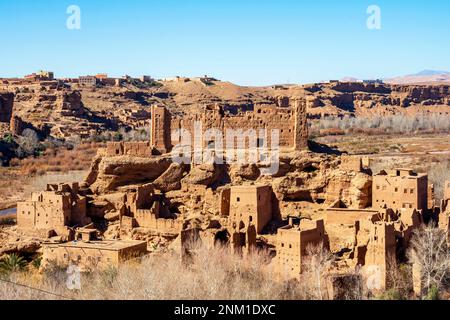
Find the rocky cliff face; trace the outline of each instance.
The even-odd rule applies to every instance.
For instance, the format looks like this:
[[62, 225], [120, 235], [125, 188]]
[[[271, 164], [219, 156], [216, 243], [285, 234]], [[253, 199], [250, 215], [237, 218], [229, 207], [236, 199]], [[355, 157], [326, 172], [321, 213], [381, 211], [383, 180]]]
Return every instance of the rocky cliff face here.
[[[237, 185], [260, 184], [267, 184], [272, 186], [275, 196], [281, 207], [285, 204], [295, 202], [326, 203], [331, 204], [337, 200], [342, 200], [349, 208], [363, 208], [370, 205], [370, 198], [372, 182], [370, 174], [362, 172], [344, 171], [337, 169], [341, 161], [339, 156], [315, 153], [306, 151], [282, 154], [279, 172], [273, 176], [262, 176], [258, 165], [212, 165], [205, 164], [193, 166], [171, 163], [171, 159], [167, 156], [156, 156], [148, 158], [143, 158], [127, 156], [107, 157], [100, 153], [93, 163], [91, 171], [85, 185], [98, 197], [119, 192], [126, 192], [127, 188], [132, 188], [139, 184], [150, 183], [167, 198], [175, 212], [195, 213], [202, 214], [208, 213], [219, 214], [220, 206], [220, 193], [223, 188]], [[302, 212], [280, 212], [284, 214], [299, 214]]]
[[107, 119], [93, 113], [83, 105], [81, 92], [65, 87], [43, 86], [16, 88], [14, 115], [11, 127], [12, 132], [16, 134], [20, 133], [22, 129], [22, 124], [27, 123], [26, 127], [33, 128], [38, 131], [45, 132], [57, 138], [65, 138], [71, 135], [76, 134], [85, 137], [109, 129], [115, 129], [114, 119]]
[[450, 86], [444, 85], [427, 86], [423, 85], [397, 85], [381, 84], [347, 83], [338, 83], [311, 85], [304, 87], [308, 105], [308, 112], [313, 116], [333, 115], [337, 116], [346, 114], [359, 116], [382, 115], [402, 113], [439, 112], [450, 112]]

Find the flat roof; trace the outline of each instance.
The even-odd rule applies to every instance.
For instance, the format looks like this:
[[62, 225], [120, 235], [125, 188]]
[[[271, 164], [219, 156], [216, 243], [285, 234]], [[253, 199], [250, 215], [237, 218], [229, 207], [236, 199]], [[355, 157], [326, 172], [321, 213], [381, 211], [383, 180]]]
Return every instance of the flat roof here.
[[124, 249], [146, 243], [145, 241], [131, 240], [97, 240], [95, 241], [86, 242], [80, 241], [74, 241], [63, 243], [56, 244], [44, 243], [46, 245], [55, 247], [78, 248], [84, 248], [104, 250], [118, 251]]

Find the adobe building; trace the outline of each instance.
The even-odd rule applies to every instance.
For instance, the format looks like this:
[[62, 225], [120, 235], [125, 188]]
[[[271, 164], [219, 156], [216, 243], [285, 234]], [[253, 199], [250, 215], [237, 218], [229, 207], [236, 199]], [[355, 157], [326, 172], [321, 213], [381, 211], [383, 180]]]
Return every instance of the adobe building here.
[[309, 254], [307, 250], [309, 246], [318, 246], [323, 243], [324, 248], [329, 248], [329, 241], [328, 236], [325, 231], [324, 220], [317, 220], [313, 221], [302, 219], [299, 224], [295, 224], [292, 218], [291, 218], [288, 225], [279, 228], [277, 232], [275, 266], [281, 277], [288, 278], [298, 278], [302, 271], [303, 258]]
[[78, 82], [80, 85], [89, 86], [96, 86], [98, 81], [98, 79], [94, 76], [80, 76], [78, 80]]
[[388, 277], [389, 268], [394, 267], [391, 263], [396, 260], [396, 233], [394, 223], [381, 222], [377, 222], [372, 225], [370, 230], [369, 241], [366, 248], [363, 271], [368, 276], [374, 276], [377, 278], [371, 278], [375, 281], [373, 284], [373, 290], [379, 290], [389, 288]]
[[438, 221], [439, 219], [438, 224], [439, 228], [447, 232], [447, 242], [450, 247], [450, 180], [446, 181], [445, 180], [444, 189], [444, 197], [441, 202], [440, 211]]
[[20, 202], [17, 203], [17, 224], [20, 229], [31, 230], [29, 229], [53, 230], [57, 233], [65, 233], [66, 227], [81, 226], [88, 225], [91, 221], [86, 214], [86, 207], [87, 203], [85, 197], [78, 195], [78, 183], [73, 183], [72, 185], [66, 184], [55, 185], [51, 184], [47, 185], [46, 191], [32, 193], [31, 200]]
[[350, 172], [352, 171], [357, 172], [361, 172], [363, 168], [363, 164], [362, 157], [356, 156], [352, 156], [342, 155], [341, 157], [341, 161], [340, 170]]
[[251, 186], [232, 186], [229, 192], [222, 192], [222, 214], [227, 215], [230, 223], [234, 223], [241, 229], [247, 227], [252, 223], [255, 227], [257, 233], [261, 233], [264, 228], [272, 218], [272, 195], [273, 193], [271, 185], [261, 185], [257, 186], [253, 185]]
[[230, 239], [231, 252], [234, 253], [246, 255], [244, 254], [250, 254], [256, 247], [257, 232], [255, 227], [252, 223], [250, 225], [242, 227], [238, 225], [235, 225], [231, 232]]
[[446, 180], [448, 181], [445, 181], [444, 186], [444, 201], [450, 201], [450, 180]]
[[27, 75], [24, 76], [24, 79], [27, 80], [34, 82], [39, 81], [50, 81], [54, 80], [54, 73], [50, 71], [45, 71], [41, 70], [36, 73], [34, 73]]
[[14, 95], [13, 93], [5, 92], [0, 92], [0, 122], [2, 122], [9, 123], [11, 119], [13, 111]]
[[429, 210], [433, 210], [434, 209], [436, 205], [435, 200], [435, 191], [434, 184], [429, 184], [428, 187], [428, 202], [427, 207]]
[[369, 220], [373, 222], [380, 220], [380, 213], [378, 210], [370, 209], [358, 209], [348, 208], [341, 200], [337, 200], [329, 207], [325, 211], [325, 221], [327, 225], [354, 225], [355, 221], [362, 220]]
[[422, 211], [419, 211], [415, 209], [402, 209], [397, 212], [398, 218], [394, 225], [398, 236], [398, 242], [400, 245], [401, 249], [406, 249], [408, 246], [411, 239], [413, 235], [413, 231], [421, 226], [424, 222]]
[[162, 200], [161, 195], [155, 193], [155, 189], [152, 183], [149, 184], [138, 186], [135, 193], [127, 194], [125, 207], [122, 209], [121, 220], [121, 225], [126, 228], [130, 229], [138, 227], [146, 228], [165, 233], [179, 233], [183, 226], [183, 221], [171, 215], [162, 205]]
[[154, 80], [151, 76], [147, 75], [143, 75], [139, 77], [139, 80], [144, 83], [149, 82], [155, 81]]
[[54, 78], [54, 72], [41, 70], [36, 74], [42, 79], [45, 80], [53, 80]]
[[47, 243], [43, 244], [43, 248], [42, 265], [44, 269], [49, 266], [56, 265], [63, 268], [73, 265], [78, 266], [82, 272], [97, 270], [105, 270], [111, 267], [119, 267], [119, 265], [129, 260], [145, 255], [147, 252], [147, 244], [145, 241], [127, 240], [91, 240], [89, 241], [75, 241], [64, 243]]
[[[172, 140], [172, 132], [177, 129], [186, 129], [191, 135], [191, 146], [200, 148], [204, 148], [214, 143], [214, 141], [209, 141], [208, 137], [199, 142], [195, 140], [194, 133], [195, 123], [201, 123], [201, 136], [206, 131], [212, 129], [219, 130], [222, 135], [222, 140], [225, 148], [227, 132], [230, 134], [239, 130], [243, 131], [264, 129], [271, 130], [279, 130], [279, 144], [280, 148], [299, 150], [307, 148], [308, 133], [306, 105], [304, 99], [295, 101], [293, 107], [287, 108], [283, 108], [279, 107], [275, 104], [267, 105], [255, 105], [252, 111], [241, 112], [236, 115], [230, 113], [226, 113], [223, 107], [218, 105], [210, 106], [206, 106], [202, 112], [193, 114], [171, 114], [164, 106], [152, 105], [151, 145], [162, 154], [172, 151], [173, 146], [180, 144], [181, 140]], [[263, 141], [265, 138], [258, 137], [257, 146], [271, 145], [271, 137], [270, 133], [266, 137], [267, 141]], [[242, 141], [235, 137], [234, 142], [238, 145], [245, 145], [247, 148], [247, 141]]]
[[416, 173], [411, 169], [395, 169], [387, 171], [383, 170], [378, 174], [373, 177], [372, 206], [376, 209], [386, 207], [398, 210], [405, 208], [420, 210], [427, 210], [428, 204], [428, 178], [427, 174]]

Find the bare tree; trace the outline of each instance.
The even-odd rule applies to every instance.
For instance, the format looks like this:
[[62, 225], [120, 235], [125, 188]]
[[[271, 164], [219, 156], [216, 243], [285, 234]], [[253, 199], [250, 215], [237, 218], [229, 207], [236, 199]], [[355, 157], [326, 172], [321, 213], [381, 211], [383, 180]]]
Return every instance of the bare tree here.
[[18, 141], [21, 151], [19, 151], [29, 155], [34, 154], [35, 150], [39, 147], [40, 143], [39, 138], [37, 134], [34, 130], [26, 128], [22, 133], [21, 137], [19, 137]]
[[324, 247], [323, 243], [316, 246], [311, 246], [311, 245], [307, 247], [307, 255], [303, 264], [304, 270], [302, 276], [302, 280], [307, 287], [309, 287], [307, 291], [309, 291], [312, 299], [322, 300], [326, 299], [326, 284], [325, 282], [326, 276], [330, 270], [335, 259], [332, 253]]
[[420, 278], [423, 290], [423, 291], [427, 293], [434, 287], [440, 290], [447, 284], [447, 281], [450, 274], [450, 251], [447, 242], [447, 237], [446, 232], [431, 225], [415, 230], [407, 254], [409, 260], [420, 272]]
[[393, 294], [392, 298], [399, 299], [407, 299], [409, 296], [413, 286], [412, 279], [412, 269], [410, 265], [406, 264], [399, 264], [394, 256], [389, 256], [387, 262], [387, 266], [386, 270], [387, 274], [387, 281], [389, 289], [384, 295], [385, 299], [388, 295], [386, 294]]
[[436, 199], [439, 200], [443, 199], [444, 193], [444, 184], [446, 180], [450, 180], [450, 161], [445, 161], [436, 163], [431, 166], [428, 171], [428, 177], [430, 182], [433, 183], [435, 191]]

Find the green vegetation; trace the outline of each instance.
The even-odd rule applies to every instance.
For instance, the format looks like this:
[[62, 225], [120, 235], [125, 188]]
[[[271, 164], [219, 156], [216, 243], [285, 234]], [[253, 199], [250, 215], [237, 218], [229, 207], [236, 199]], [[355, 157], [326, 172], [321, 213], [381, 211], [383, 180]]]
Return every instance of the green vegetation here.
[[12, 134], [10, 133], [6, 133], [8, 134], [5, 134], [2, 140], [4, 143], [9, 144], [13, 144], [14, 142], [14, 138]]
[[436, 285], [434, 285], [427, 291], [429, 292], [425, 295], [424, 300], [439, 300], [439, 290]]
[[0, 260], [0, 273], [8, 273], [15, 272], [23, 270], [26, 266], [27, 262], [23, 258], [18, 255], [13, 253], [14, 254], [11, 254], [7, 255]]
[[37, 269], [39, 269], [41, 265], [42, 259], [42, 257], [40, 256], [36, 258], [32, 261], [32, 266], [36, 268]]

